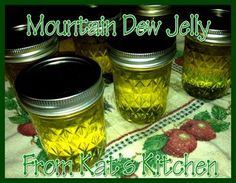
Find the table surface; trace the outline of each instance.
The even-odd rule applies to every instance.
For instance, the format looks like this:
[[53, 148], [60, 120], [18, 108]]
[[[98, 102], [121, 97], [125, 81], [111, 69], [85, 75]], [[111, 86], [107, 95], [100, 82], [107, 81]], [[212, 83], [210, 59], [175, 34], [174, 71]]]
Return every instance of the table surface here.
[[[182, 37], [178, 37], [177, 42], [177, 53], [175, 62], [173, 63], [168, 98], [167, 108], [163, 117], [153, 124], [145, 125], [132, 124], [124, 120], [117, 111], [115, 103], [115, 98], [114, 94], [113, 83], [107, 85], [104, 92], [105, 106], [105, 115], [107, 138], [107, 146], [103, 160], [107, 160], [111, 156], [118, 159], [120, 152], [124, 158], [131, 159], [138, 163], [135, 173], [128, 177], [142, 178], [141, 177], [151, 178], [156, 177], [148, 171], [145, 177], [142, 173], [143, 169], [143, 159], [142, 155], [145, 151], [145, 149], [151, 148], [157, 144], [150, 141], [150, 137], [160, 135], [169, 130], [178, 127], [189, 119], [193, 119], [195, 115], [205, 112], [212, 114], [212, 110], [217, 109], [223, 109], [227, 114], [224, 119], [224, 122], [231, 123], [231, 91], [229, 91], [227, 95], [217, 100], [207, 101], [196, 99], [188, 95], [183, 89], [181, 83], [181, 75], [182, 69], [180, 56], [182, 55], [183, 51], [184, 40]], [[17, 132], [17, 124], [12, 123], [8, 118], [16, 115], [16, 110], [6, 106], [5, 111], [5, 178], [27, 177], [35, 177], [39, 178], [42, 177], [53, 178], [58, 177], [54, 174], [50, 176], [41, 175], [35, 176], [33, 167], [28, 169], [28, 176], [24, 176], [23, 171], [23, 155], [33, 153], [37, 155], [40, 153], [41, 149], [34, 143], [32, 143], [32, 137], [24, 136]], [[218, 175], [210, 174], [210, 176], [206, 174], [200, 175], [192, 175], [191, 172], [187, 175], [177, 175], [173, 173], [168, 175], [161, 173], [158, 177], [168, 178], [195, 177], [223, 177], [227, 178], [231, 177], [231, 124], [227, 129], [221, 130], [216, 134], [216, 138], [210, 141], [197, 141], [197, 148], [191, 153], [189, 155], [188, 159], [196, 164], [201, 161], [206, 163], [208, 159], [212, 162], [216, 162], [218, 166], [217, 169]], [[73, 173], [73, 178], [84, 177], [92, 177], [89, 172], [85, 172], [83, 177], [78, 171]], [[166, 156], [172, 160], [172, 162], [183, 161], [185, 158], [178, 158], [170, 156]], [[114, 175], [109, 174], [105, 177], [119, 177], [124, 175], [121, 172]], [[9, 94], [9, 85], [8, 81], [5, 81], [5, 89]], [[148, 147], [143, 144], [149, 140], [150, 143]], [[9, 99], [6, 95], [5, 101]], [[69, 179], [72, 176], [66, 175]], [[69, 47], [73, 50], [73, 45]], [[103, 177], [102, 175], [95, 177]], [[64, 46], [63, 49], [68, 48]]]

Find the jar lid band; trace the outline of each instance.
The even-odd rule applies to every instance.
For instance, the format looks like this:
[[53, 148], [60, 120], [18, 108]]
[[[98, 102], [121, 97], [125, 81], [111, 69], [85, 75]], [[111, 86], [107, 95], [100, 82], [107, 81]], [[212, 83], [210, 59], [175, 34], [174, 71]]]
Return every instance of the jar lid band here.
[[[208, 43], [219, 44], [231, 45], [231, 35], [230, 31], [226, 30], [209, 29], [208, 33], [206, 37], [206, 41], [205, 39], [204, 43]], [[193, 39], [198, 40], [197, 37], [198, 36], [193, 36]], [[199, 34], [201, 35], [202, 33], [200, 32]], [[190, 37], [189, 34], [188, 37]]]
[[55, 35], [48, 40], [44, 42], [34, 45], [28, 47], [13, 49], [6, 49], [5, 54], [5, 62], [8, 63], [21, 63], [35, 61], [46, 57], [55, 53], [58, 49], [58, 44], [59, 46], [58, 39]]
[[111, 58], [112, 62], [116, 65], [127, 68], [128, 69], [134, 70], [139, 69], [152, 69], [157, 67], [161, 67], [169, 63], [174, 56], [176, 52], [176, 42], [174, 42], [172, 46], [164, 50], [159, 51], [150, 53], [127, 53], [129, 52], [120, 51], [110, 47], [109, 51], [108, 53]]
[[151, 17], [164, 16], [172, 13], [171, 7], [168, 5], [141, 5], [137, 7], [135, 12], [137, 13], [135, 14], [146, 17]]
[[[59, 116], [72, 114], [83, 110], [93, 104], [102, 96], [104, 88], [103, 80], [100, 68], [96, 62], [86, 58], [80, 57], [56, 57], [34, 64], [21, 72], [16, 80], [15, 85], [16, 90], [20, 100], [24, 107], [30, 112], [38, 115], [47, 116]], [[49, 72], [48, 78], [40, 79], [34, 79], [34, 77], [41, 76], [45, 75], [45, 72]], [[54, 73], [49, 74], [52, 71], [58, 69], [59, 67], [59, 71]], [[60, 89], [56, 95], [54, 87]], [[51, 88], [45, 88], [48, 84], [54, 86]], [[32, 89], [32, 91], [27, 91], [36, 86], [37, 89]], [[35, 93], [38, 88], [40, 90], [36, 95]], [[92, 75], [91, 78], [87, 78], [88, 75]], [[28, 77], [32, 77], [32, 79], [27, 79]], [[36, 80], [38, 83], [32, 83]], [[65, 77], [66, 74], [71, 76]], [[45, 84], [44, 85], [44, 81], [49, 83]], [[79, 70], [76, 68], [82, 68]], [[70, 74], [71, 71], [74, 74]], [[62, 79], [64, 76], [66, 79]], [[69, 83], [64, 83], [67, 81]], [[67, 65], [71, 63], [71, 65]], [[82, 71], [86, 69], [86, 71]], [[56, 84], [52, 83], [55, 82]]]

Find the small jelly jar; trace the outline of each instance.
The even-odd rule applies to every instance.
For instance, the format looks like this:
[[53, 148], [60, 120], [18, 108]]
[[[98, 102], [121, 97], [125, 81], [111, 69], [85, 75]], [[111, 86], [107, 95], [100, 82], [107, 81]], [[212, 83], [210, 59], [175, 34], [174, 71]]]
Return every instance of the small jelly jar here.
[[213, 100], [225, 95], [230, 87], [231, 83], [231, 46], [230, 21], [230, 14], [228, 11], [221, 9], [212, 9], [207, 13], [202, 16], [207, 16], [211, 18], [212, 23], [211, 25], [205, 41], [201, 42], [195, 37], [187, 36], [185, 40], [184, 58], [182, 80], [183, 87], [188, 94], [197, 98]]
[[14, 86], [14, 82], [17, 76], [21, 70], [38, 60], [39, 60], [48, 58], [57, 53], [59, 43], [58, 39], [56, 36], [50, 37], [44, 36], [46, 37], [38, 36], [28, 36], [26, 35], [27, 25], [23, 24], [22, 25], [18, 25], [13, 27], [7, 27], [6, 35], [5, 64], [6, 74], [7, 78], [12, 86]]
[[119, 111], [123, 118], [130, 122], [139, 123], [139, 124], [152, 123], [158, 120], [163, 114], [166, 108], [168, 90], [169, 88], [170, 75], [171, 71], [172, 59], [175, 53], [176, 48], [175, 39], [169, 38], [162, 36], [149, 36], [131, 36], [121, 37], [110, 41], [109, 55], [113, 65], [113, 71], [114, 88], [116, 100], [116, 104]]
[[[114, 30], [113, 30], [111, 25], [110, 30], [107, 30], [105, 25], [103, 29], [101, 25], [96, 29], [98, 30], [92, 30], [94, 31], [107, 33], [107, 31], [111, 34], [108, 36], [102, 35], [104, 36], [98, 36], [94, 35], [94, 36], [87, 35], [75, 37], [74, 39], [76, 51], [76, 54], [90, 58], [97, 62], [100, 66], [104, 77], [111, 80], [112, 76], [111, 77], [112, 71], [112, 67], [110, 59], [108, 56], [107, 51], [108, 46], [107, 37], [111, 37]], [[101, 16], [104, 16], [105, 20], [114, 21], [115, 21], [116, 25], [116, 28], [119, 29], [119, 23], [121, 16], [119, 8], [116, 7], [118, 6], [104, 6], [98, 5], [100, 6], [90, 6], [84, 9], [84, 12], [81, 12], [81, 16], [84, 13], [84, 17], [88, 19], [90, 22], [94, 22], [95, 23], [99, 21]]]
[[103, 92], [104, 87], [100, 68], [98, 64], [90, 59], [79, 57], [56, 57], [40, 62], [36, 63], [21, 72], [16, 79], [15, 86], [18, 96], [22, 104], [29, 113], [45, 151], [50, 159], [68, 160], [72, 160], [73, 164], [73, 168], [75, 171], [79, 169], [82, 152], [85, 157], [90, 154], [91, 158], [86, 162], [89, 166], [93, 164], [103, 155], [106, 143], [105, 123], [104, 119]]

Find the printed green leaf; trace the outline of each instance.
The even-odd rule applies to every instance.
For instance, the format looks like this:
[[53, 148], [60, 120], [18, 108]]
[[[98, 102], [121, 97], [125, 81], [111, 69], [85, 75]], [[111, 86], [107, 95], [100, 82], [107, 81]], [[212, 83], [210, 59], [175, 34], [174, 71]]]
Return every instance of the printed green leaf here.
[[[47, 155], [45, 151], [43, 150], [42, 149], [36, 158], [38, 161], [44, 161], [42, 162], [47, 163], [45, 162], [49, 160]], [[52, 165], [50, 163], [47, 167], [47, 169], [51, 168]], [[41, 169], [39, 167], [39, 171], [42, 172], [43, 172], [42, 166]]]
[[40, 161], [44, 161], [44, 162], [48, 161], [48, 158], [46, 152], [43, 150], [41, 150], [37, 157], [37, 160]]
[[202, 112], [201, 112], [195, 115], [193, 119], [198, 120], [209, 121], [207, 120], [211, 119], [211, 116], [209, 112], [208, 111], [204, 111]]
[[18, 110], [21, 115], [28, 116], [28, 114], [24, 109], [24, 107], [23, 109], [20, 105], [18, 108]]
[[41, 149], [43, 149], [43, 147], [39, 138], [37, 138], [37, 141], [36, 139], [35, 143], [37, 146], [38, 147]]
[[225, 131], [229, 129], [230, 123], [225, 121], [215, 119], [212, 119], [208, 120], [208, 122], [215, 132], [220, 132]]
[[23, 115], [15, 115], [17, 116], [8, 117], [11, 122], [15, 124], [23, 124], [29, 122], [29, 118]]
[[12, 110], [17, 109], [17, 105], [18, 106], [16, 101], [13, 99], [5, 98], [5, 108], [8, 110]]
[[28, 113], [23, 110], [21, 110], [20, 115], [21, 116], [25, 118], [25, 120], [26, 118], [29, 123], [31, 121], [29, 116]]
[[[150, 157], [150, 158], [147, 162], [147, 163], [153, 170], [157, 170], [159, 166], [162, 166], [159, 164], [157, 164], [157, 158], [162, 159], [162, 158], [165, 154], [162, 150], [162, 149], [166, 144], [168, 140], [168, 137], [164, 134], [160, 135], [156, 135], [149, 138], [144, 142], [143, 150], [145, 150], [145, 154], [146, 158]], [[149, 171], [151, 171], [150, 169]]]
[[5, 93], [5, 97], [9, 99], [11, 99], [15, 98], [15, 93], [13, 89], [14, 88], [8, 87], [7, 91]]
[[126, 166], [124, 165], [128, 162], [131, 162], [134, 167], [135, 167], [134, 171], [132, 171], [134, 173], [138, 170], [139, 164], [140, 163], [130, 158], [128, 158], [120, 157], [120, 158], [113, 161], [112, 164], [112, 169], [115, 170], [117, 169], [118, 170], [114, 175], [114, 176], [119, 178], [127, 176], [126, 172], [131, 172], [131, 171], [132, 166]]
[[223, 107], [217, 106], [216, 105], [212, 107], [212, 109], [211, 113], [214, 118], [220, 120], [225, 120], [227, 117], [227, 113], [226, 109], [222, 108]]
[[183, 51], [178, 51], [180, 50], [176, 51], [175, 58], [179, 58], [179, 57], [183, 56]]
[[[155, 151], [148, 151], [145, 153], [145, 157], [143, 158], [151, 158], [146, 162], [156, 173], [158, 169], [158, 168], [164, 166], [158, 162], [160, 161], [158, 160], [162, 161], [163, 157], [165, 154], [162, 150], [159, 150]], [[151, 171], [150, 169], [146, 169], [145, 171]], [[152, 157], [151, 155], [152, 152]]]
[[143, 150], [145, 150], [149, 152], [157, 151], [163, 148], [167, 142], [168, 141], [168, 137], [166, 135], [162, 134], [163, 135], [157, 135], [147, 138], [147, 139], [144, 143]]

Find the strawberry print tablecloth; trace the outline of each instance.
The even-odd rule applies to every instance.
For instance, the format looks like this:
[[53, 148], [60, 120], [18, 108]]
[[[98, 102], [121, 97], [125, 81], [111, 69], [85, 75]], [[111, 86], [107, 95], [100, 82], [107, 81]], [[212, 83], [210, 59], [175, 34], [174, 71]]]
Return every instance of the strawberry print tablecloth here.
[[[107, 138], [107, 144], [105, 153], [102, 158], [107, 163], [111, 158], [115, 159], [113, 166], [119, 168], [114, 172], [110, 173], [112, 167], [107, 167], [109, 170], [105, 177], [108, 178], [118, 178], [122, 177], [129, 178], [192, 178], [190, 177], [199, 178], [231, 178], [231, 91], [228, 92], [226, 96], [216, 100], [210, 101], [199, 100], [188, 95], [182, 87], [181, 83], [182, 61], [181, 57], [183, 53], [184, 37], [178, 37], [176, 58], [173, 64], [172, 69], [168, 99], [167, 109], [163, 117], [153, 124], [145, 125], [140, 125], [129, 123], [122, 118], [116, 109], [113, 83], [106, 85], [104, 95], [105, 115]], [[55, 174], [49, 175], [44, 175], [40, 172], [38, 176], [35, 176], [33, 167], [28, 169], [28, 175], [24, 177], [23, 170], [23, 162], [22, 155], [27, 154], [34, 153], [40, 161], [47, 158], [37, 137], [25, 136], [17, 132], [17, 128], [20, 123], [24, 123], [27, 119], [27, 115], [20, 110], [13, 93], [9, 85], [8, 81], [5, 81], [5, 89], [6, 93], [5, 98], [5, 178], [50, 178], [63, 177]], [[167, 145], [169, 138], [164, 134], [169, 130], [178, 128], [192, 119], [207, 121], [216, 134], [216, 138], [209, 141], [197, 141], [197, 147], [186, 157], [178, 157], [170, 156], [164, 153], [163, 148]], [[103, 178], [104, 175], [100, 175], [92, 176], [89, 171], [85, 171], [83, 176], [80, 172], [73, 172], [73, 176], [68, 174], [64, 177], [73, 178]], [[158, 157], [164, 157], [172, 163], [166, 163], [167, 166], [165, 171], [162, 159], [150, 159], [147, 163], [144, 155], [148, 155], [153, 152]], [[157, 165], [159, 165], [159, 171], [152, 172], [157, 169]], [[95, 171], [97, 167], [94, 167], [90, 170]], [[128, 161], [131, 166], [126, 166]], [[189, 162], [193, 162], [193, 164], [185, 164]], [[212, 167], [206, 166], [212, 163]], [[184, 168], [182, 172], [181, 166]]]

